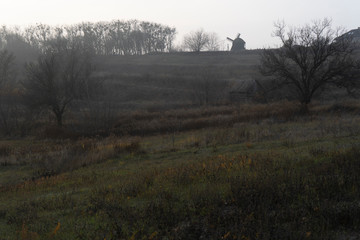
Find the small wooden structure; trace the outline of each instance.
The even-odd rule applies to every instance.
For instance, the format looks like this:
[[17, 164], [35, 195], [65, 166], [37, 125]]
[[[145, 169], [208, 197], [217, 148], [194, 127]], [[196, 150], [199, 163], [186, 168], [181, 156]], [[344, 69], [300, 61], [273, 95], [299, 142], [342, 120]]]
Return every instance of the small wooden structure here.
[[232, 102], [251, 102], [253, 99], [257, 91], [258, 87], [257, 82], [249, 79], [250, 80], [244, 80], [238, 81], [238, 82], [229, 93], [229, 100]]

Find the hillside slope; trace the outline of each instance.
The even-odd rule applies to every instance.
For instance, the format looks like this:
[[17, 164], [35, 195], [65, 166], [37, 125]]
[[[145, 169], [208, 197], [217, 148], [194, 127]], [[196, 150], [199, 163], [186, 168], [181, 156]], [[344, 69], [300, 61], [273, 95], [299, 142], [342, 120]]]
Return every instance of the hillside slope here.
[[[105, 79], [108, 93], [110, 93], [112, 101], [134, 107], [144, 106], [148, 104], [163, 105], [177, 105], [200, 104], [199, 95], [204, 95], [203, 90], [208, 87], [218, 93], [211, 93], [212, 99], [221, 99], [221, 101], [227, 100], [227, 93], [233, 89], [235, 89], [245, 81], [252, 81], [258, 74], [257, 66], [258, 67], [260, 52], [259, 50], [251, 50], [238, 53], [224, 52], [178, 53], [165, 53], [151, 54], [140, 56], [98, 56], [95, 60], [97, 75]], [[221, 92], [222, 97], [217, 96]]]

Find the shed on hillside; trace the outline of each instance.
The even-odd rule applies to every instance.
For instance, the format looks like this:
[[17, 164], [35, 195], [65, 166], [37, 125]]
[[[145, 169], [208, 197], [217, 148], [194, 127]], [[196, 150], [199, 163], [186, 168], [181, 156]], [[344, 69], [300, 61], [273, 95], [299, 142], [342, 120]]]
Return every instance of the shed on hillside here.
[[229, 100], [232, 102], [251, 102], [256, 93], [258, 88], [256, 81], [252, 80], [248, 79], [250, 80], [245, 80], [237, 81], [229, 92]]

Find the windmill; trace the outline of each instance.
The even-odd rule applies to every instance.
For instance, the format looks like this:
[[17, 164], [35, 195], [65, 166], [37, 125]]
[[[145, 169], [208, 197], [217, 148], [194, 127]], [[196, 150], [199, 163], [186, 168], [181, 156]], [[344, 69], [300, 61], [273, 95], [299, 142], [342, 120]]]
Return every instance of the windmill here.
[[232, 46], [230, 51], [231, 51], [235, 52], [240, 51], [245, 49], [245, 46], [246, 42], [242, 39], [240, 37], [240, 32], [236, 37], [235, 39], [230, 39], [232, 38], [227, 37], [227, 41], [228, 40], [232, 42]]

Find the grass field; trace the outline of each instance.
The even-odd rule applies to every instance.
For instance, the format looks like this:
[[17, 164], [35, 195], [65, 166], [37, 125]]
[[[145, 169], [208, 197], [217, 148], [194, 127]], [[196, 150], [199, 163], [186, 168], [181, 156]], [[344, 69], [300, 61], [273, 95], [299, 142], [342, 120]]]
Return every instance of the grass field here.
[[[238, 53], [225, 52], [177, 53], [167, 53], [151, 54], [143, 56], [99, 56], [95, 58], [96, 74], [104, 81], [106, 88], [107, 98], [112, 100], [113, 104], [122, 109], [171, 109], [187, 105], [199, 105], [196, 95], [203, 92], [206, 87], [199, 83], [204, 76], [211, 75], [211, 81], [216, 81], [216, 86], [209, 85], [211, 91], [220, 89], [217, 86], [222, 85], [226, 92], [238, 89], [242, 82], [252, 81], [258, 77], [258, 67], [260, 51], [255, 50]], [[227, 92], [221, 95], [221, 102], [228, 100]], [[216, 97], [211, 96], [212, 100]]]
[[[134, 121], [132, 127], [143, 130], [131, 132], [124, 136], [84, 138], [75, 140], [35, 138], [1, 140], [0, 145], [1, 164], [0, 173], [0, 239], [218, 239], [356, 239], [360, 233], [360, 109], [357, 103], [338, 105], [326, 105], [314, 104], [306, 116], [299, 115], [293, 110], [296, 104], [286, 102], [270, 105], [243, 105], [228, 107], [216, 107], [199, 110], [135, 113], [128, 117]], [[157, 114], [164, 116], [161, 124], [156, 125]], [[153, 123], [146, 126], [144, 119]], [[176, 120], [175, 127], [170, 125]]]

